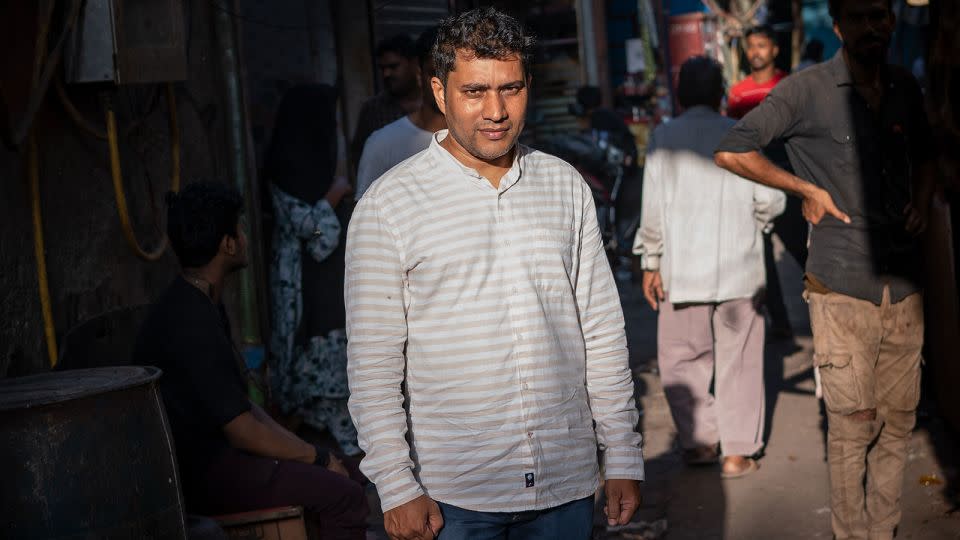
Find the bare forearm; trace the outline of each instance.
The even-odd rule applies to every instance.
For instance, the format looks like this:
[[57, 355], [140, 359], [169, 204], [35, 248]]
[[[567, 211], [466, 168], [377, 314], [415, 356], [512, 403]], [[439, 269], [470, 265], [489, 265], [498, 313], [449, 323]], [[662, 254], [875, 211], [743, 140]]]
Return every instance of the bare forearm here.
[[254, 403], [251, 403], [251, 412], [256, 419], [270, 428], [279, 435], [296, 442], [304, 442], [300, 438], [277, 422], [264, 410], [258, 405]]
[[279, 430], [258, 419], [253, 412], [245, 412], [224, 426], [223, 431], [229, 443], [235, 448], [260, 456], [276, 459], [299, 461], [305, 463], [313, 463], [315, 459], [315, 448], [282, 428]]
[[801, 197], [808, 197], [814, 188], [812, 184], [793, 175], [772, 163], [759, 152], [754, 151], [745, 153], [727, 152], [717, 152], [714, 157], [717, 165], [739, 176], [767, 186], [785, 191]]

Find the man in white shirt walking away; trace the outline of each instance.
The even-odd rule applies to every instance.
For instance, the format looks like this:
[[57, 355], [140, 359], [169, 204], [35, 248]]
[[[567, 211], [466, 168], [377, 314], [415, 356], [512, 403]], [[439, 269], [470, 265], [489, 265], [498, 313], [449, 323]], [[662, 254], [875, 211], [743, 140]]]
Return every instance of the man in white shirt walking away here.
[[[784, 193], [747, 181], [713, 164], [713, 151], [735, 121], [718, 113], [724, 91], [722, 69], [714, 60], [697, 56], [684, 63], [679, 74], [678, 99], [685, 110], [678, 118], [655, 129], [649, 144], [644, 173], [641, 224], [636, 236], [634, 253], [641, 256], [644, 295], [653, 309], [658, 310], [658, 360], [662, 381], [687, 464], [716, 463], [720, 450], [723, 455], [722, 477], [743, 477], [759, 468], [752, 456], [762, 448], [764, 413], [763, 359], [764, 321], [756, 298], [765, 285], [762, 232], [785, 207]], [[716, 371], [714, 395], [709, 391]]]
[[606, 524], [626, 525], [639, 506], [639, 482], [644, 476], [638, 420], [619, 295], [603, 249], [591, 191], [572, 165], [516, 143], [523, 128], [529, 93], [532, 41], [516, 20], [492, 8], [471, 10], [442, 22], [434, 50], [433, 92], [450, 128], [436, 133], [429, 148], [382, 175], [358, 203], [349, 227], [346, 258], [346, 293], [350, 408], [365, 455], [360, 468], [378, 487], [387, 532], [395, 539], [520, 538], [586, 540], [591, 538], [595, 492], [601, 483], [598, 450], [603, 453]]
[[359, 200], [372, 183], [391, 168], [429, 146], [434, 133], [447, 127], [445, 118], [438, 106], [431, 90], [430, 82], [435, 73], [431, 51], [437, 35], [436, 28], [431, 28], [421, 34], [415, 44], [419, 62], [423, 95], [421, 106], [415, 111], [387, 125], [371, 134], [364, 145], [358, 168], [356, 193], [355, 198]]

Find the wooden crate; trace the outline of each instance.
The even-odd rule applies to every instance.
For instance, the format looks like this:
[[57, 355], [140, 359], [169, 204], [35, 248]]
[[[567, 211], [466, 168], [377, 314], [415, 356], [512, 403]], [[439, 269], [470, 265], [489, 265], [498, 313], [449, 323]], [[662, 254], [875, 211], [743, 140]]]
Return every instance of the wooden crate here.
[[308, 540], [302, 508], [298, 507], [282, 507], [214, 517], [231, 540]]

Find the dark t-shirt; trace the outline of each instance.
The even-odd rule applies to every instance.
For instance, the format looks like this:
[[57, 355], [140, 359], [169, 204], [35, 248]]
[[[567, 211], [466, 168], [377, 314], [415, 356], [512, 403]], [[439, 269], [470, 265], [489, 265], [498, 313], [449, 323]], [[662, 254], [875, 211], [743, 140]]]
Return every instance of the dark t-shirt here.
[[237, 354], [231, 339], [228, 320], [222, 304], [217, 306], [201, 291], [178, 276], [152, 308], [140, 331], [134, 351], [134, 359], [137, 364], [156, 366], [163, 370], [160, 387], [173, 434], [184, 492], [188, 499], [194, 483], [200, 481], [204, 472], [229, 445], [222, 430], [223, 426], [251, 408]]
[[880, 304], [884, 286], [890, 286], [892, 301], [896, 302], [920, 289], [917, 242], [905, 229], [905, 208], [911, 199], [911, 178], [916, 166], [930, 158], [931, 137], [918, 84], [906, 70], [893, 65], [884, 67], [885, 93], [880, 106], [874, 111], [854, 88], [841, 49], [833, 59], [788, 77], [773, 89], [764, 101], [734, 126], [718, 147], [717, 151], [744, 152], [759, 150], [776, 140], [782, 140], [796, 175], [826, 190], [840, 209], [851, 217], [852, 223], [848, 225], [828, 215], [811, 230], [806, 271], [832, 291]]

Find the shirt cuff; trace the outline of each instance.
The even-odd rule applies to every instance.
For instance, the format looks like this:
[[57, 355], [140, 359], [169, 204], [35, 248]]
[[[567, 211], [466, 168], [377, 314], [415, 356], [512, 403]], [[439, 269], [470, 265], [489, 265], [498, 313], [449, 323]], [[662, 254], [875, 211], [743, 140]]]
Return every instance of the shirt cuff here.
[[612, 448], [608, 447], [603, 453], [604, 473], [605, 479], [623, 479], [645, 481], [645, 474], [644, 463], [641, 449], [636, 447]]
[[660, 267], [660, 255], [652, 255], [646, 254], [641, 256], [641, 268], [646, 271], [659, 271]]
[[405, 468], [400, 471], [385, 478], [379, 480], [376, 485], [381, 503], [382, 512], [386, 512], [413, 500], [425, 494], [423, 489], [409, 468]]

